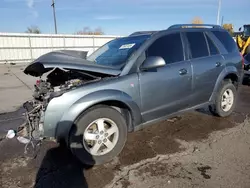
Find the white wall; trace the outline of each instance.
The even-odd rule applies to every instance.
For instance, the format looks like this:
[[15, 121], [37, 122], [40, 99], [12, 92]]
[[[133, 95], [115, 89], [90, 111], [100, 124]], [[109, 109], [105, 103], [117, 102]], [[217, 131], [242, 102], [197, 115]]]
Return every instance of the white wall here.
[[73, 50], [88, 51], [88, 55], [95, 51], [99, 47], [111, 40], [122, 36], [100, 35], [72, 35], [50, 34], [33, 34], [11, 33], [0, 33], [0, 63], [20, 63], [29, 62], [48, 52], [56, 50], [67, 49]]

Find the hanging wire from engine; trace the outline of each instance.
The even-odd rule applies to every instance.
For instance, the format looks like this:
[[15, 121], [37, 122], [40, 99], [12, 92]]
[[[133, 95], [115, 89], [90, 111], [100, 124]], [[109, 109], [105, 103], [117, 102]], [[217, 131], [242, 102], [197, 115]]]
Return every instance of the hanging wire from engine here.
[[[27, 120], [21, 127], [25, 128], [25, 126], [28, 126], [27, 134], [28, 138], [22, 141], [23, 140], [18, 140], [25, 144], [24, 151], [25, 154], [29, 154], [28, 153], [29, 148], [31, 145], [33, 153], [33, 158], [37, 158], [36, 157], [40, 149], [41, 143], [42, 143], [41, 140], [34, 138], [33, 133], [35, 130], [36, 132], [36, 128], [33, 124], [31, 120], [31, 118], [35, 118], [33, 117], [37, 116], [37, 111], [41, 109], [42, 108], [42, 104], [40, 104], [37, 106], [29, 112], [28, 111], [27, 107], [26, 109], [27, 111], [25, 112], [26, 120]], [[38, 147], [39, 145], [39, 149]]]

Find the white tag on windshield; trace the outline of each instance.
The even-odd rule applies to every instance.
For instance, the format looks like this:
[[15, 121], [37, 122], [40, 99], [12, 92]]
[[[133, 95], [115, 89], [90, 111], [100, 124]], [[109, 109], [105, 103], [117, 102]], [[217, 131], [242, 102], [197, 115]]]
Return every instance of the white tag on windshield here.
[[130, 44], [127, 44], [123, 45], [118, 49], [130, 49], [131, 48], [136, 44], [134, 43]]

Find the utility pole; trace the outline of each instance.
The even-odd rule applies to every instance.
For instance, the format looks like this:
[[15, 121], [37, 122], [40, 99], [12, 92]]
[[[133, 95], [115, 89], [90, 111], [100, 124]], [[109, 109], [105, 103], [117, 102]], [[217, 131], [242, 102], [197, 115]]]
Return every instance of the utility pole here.
[[54, 23], [55, 30], [55, 34], [57, 34], [57, 27], [56, 18], [55, 9], [55, 5], [54, 0], [52, 0], [52, 5], [51, 5], [53, 9]]
[[218, 7], [217, 20], [217, 25], [219, 25], [220, 19], [221, 3], [221, 0], [217, 0], [220, 1], [217, 3], [219, 3]]

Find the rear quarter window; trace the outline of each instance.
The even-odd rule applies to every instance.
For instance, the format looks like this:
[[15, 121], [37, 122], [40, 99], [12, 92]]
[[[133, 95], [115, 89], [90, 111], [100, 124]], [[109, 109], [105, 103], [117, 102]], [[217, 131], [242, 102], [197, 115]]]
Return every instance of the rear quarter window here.
[[212, 32], [218, 39], [223, 45], [227, 51], [228, 53], [237, 52], [238, 50], [237, 46], [235, 42], [228, 32], [226, 31], [212, 31]]

